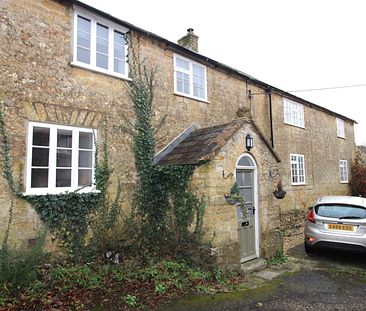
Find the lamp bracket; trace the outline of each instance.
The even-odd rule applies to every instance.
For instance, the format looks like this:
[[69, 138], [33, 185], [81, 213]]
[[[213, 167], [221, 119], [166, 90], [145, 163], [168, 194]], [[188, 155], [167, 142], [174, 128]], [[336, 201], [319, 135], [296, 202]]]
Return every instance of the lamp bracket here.
[[225, 178], [225, 172], [223, 169], [222, 174], [223, 178], [226, 179], [230, 177], [231, 176], [233, 176], [233, 173], [229, 173]]
[[278, 170], [276, 173], [273, 173], [270, 169], [269, 171], [269, 175], [271, 179], [272, 177], [272, 179], [278, 176], [279, 174]]

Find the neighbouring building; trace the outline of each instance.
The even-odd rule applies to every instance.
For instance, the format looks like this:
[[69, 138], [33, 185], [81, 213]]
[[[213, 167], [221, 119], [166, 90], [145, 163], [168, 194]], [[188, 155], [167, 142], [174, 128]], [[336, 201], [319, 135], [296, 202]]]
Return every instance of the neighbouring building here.
[[[206, 198], [207, 208], [204, 223], [207, 236], [213, 237], [223, 266], [235, 266], [257, 257], [270, 257], [277, 250], [302, 240], [303, 218], [308, 208], [320, 194], [349, 194], [349, 168], [355, 153], [354, 132], [355, 121], [295, 96], [200, 54], [197, 36], [191, 28], [176, 44], [75, 0], [33, 0], [27, 1], [3, 0], [0, 4], [0, 100], [4, 106], [16, 181], [24, 185], [23, 193], [36, 195], [72, 191], [84, 186], [84, 191], [93, 191], [94, 163], [93, 130], [101, 140], [102, 115], [107, 115], [111, 129], [120, 126], [126, 118], [133, 120], [133, 112], [126, 86], [130, 80], [128, 71], [126, 33], [139, 43], [141, 54], [149, 64], [157, 66], [155, 106], [153, 118], [156, 123], [166, 114], [166, 124], [159, 133], [156, 165], [183, 164], [200, 164], [195, 171], [191, 185], [192, 189]], [[115, 130], [108, 141], [112, 164], [124, 184], [124, 189], [133, 189], [136, 180], [130, 137]], [[14, 224], [10, 240], [20, 243], [33, 239], [41, 224], [35, 211], [25, 202], [17, 202], [14, 211]], [[0, 224], [3, 229], [7, 222], [9, 204], [11, 196], [5, 179], [0, 178]], [[247, 212], [227, 203], [225, 196], [235, 182], [246, 200]], [[284, 199], [277, 199], [273, 194], [280, 180], [286, 193]], [[254, 147], [247, 149], [245, 141], [249, 133]]]

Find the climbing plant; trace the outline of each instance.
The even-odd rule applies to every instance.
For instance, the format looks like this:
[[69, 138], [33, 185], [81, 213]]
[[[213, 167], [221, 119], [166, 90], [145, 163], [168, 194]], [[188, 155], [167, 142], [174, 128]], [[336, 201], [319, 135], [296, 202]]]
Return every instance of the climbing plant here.
[[[133, 240], [137, 251], [143, 257], [155, 258], [163, 256], [175, 257], [181, 259], [192, 259], [193, 255], [197, 255], [200, 249], [204, 249], [204, 253], [208, 255], [207, 245], [202, 242], [202, 225], [205, 206], [203, 198], [199, 198], [187, 188], [195, 167], [191, 165], [180, 165], [158, 166], [153, 164], [155, 149], [155, 135], [165, 122], [165, 115], [157, 124], [153, 124], [153, 114], [156, 68], [148, 65], [145, 59], [141, 58], [138, 39], [134, 45], [128, 37], [129, 43], [129, 69], [131, 80], [128, 84], [128, 91], [133, 107], [135, 117], [133, 123], [127, 117], [121, 116], [125, 123], [120, 129], [131, 135], [133, 143], [132, 147], [137, 176], [137, 184], [134, 194], [132, 214], [125, 222], [129, 224], [128, 233]], [[91, 254], [95, 253], [95, 245], [101, 244], [103, 240], [99, 236], [115, 225], [120, 210], [121, 192], [121, 185], [119, 181], [114, 200], [110, 199], [108, 193], [109, 182], [112, 171], [108, 163], [107, 134], [107, 118], [103, 124], [105, 130], [102, 156], [99, 160], [99, 150], [98, 146], [95, 155], [95, 182], [99, 193], [84, 193], [77, 191], [55, 195], [33, 196], [28, 196], [24, 198], [32, 205], [42, 220], [56, 237], [71, 259], [78, 261]], [[10, 149], [3, 119], [3, 112], [0, 116], [0, 133], [2, 141], [3, 174], [7, 181], [10, 189], [16, 193], [11, 167]]]
[[[128, 89], [133, 106], [135, 120], [133, 124], [128, 121], [123, 127], [123, 131], [133, 136], [133, 152], [137, 175], [137, 185], [134, 195], [134, 209], [140, 224], [138, 236], [136, 240], [142, 249], [154, 257], [167, 255], [177, 254], [177, 248], [181, 247], [183, 241], [194, 241], [195, 245], [200, 242], [204, 209], [203, 199], [197, 198], [195, 194], [187, 190], [190, 179], [194, 171], [194, 165], [180, 165], [158, 166], [153, 164], [155, 149], [155, 136], [159, 129], [165, 123], [165, 117], [154, 126], [152, 116], [153, 115], [156, 68], [147, 64], [147, 60], [141, 57], [138, 38], [133, 43], [129, 37], [129, 64], [131, 79]], [[196, 220], [195, 229], [190, 230], [192, 222]], [[184, 258], [184, 249], [181, 253]]]
[[[110, 200], [108, 196], [108, 188], [110, 176], [112, 172], [108, 162], [109, 157], [107, 145], [108, 136], [107, 129], [108, 119], [104, 118], [103, 126], [104, 132], [104, 143], [101, 143], [102, 147], [103, 155], [102, 159], [99, 159], [99, 147], [96, 143], [95, 162], [95, 180], [97, 192], [84, 193], [79, 191], [68, 192], [59, 194], [36, 195], [22, 196], [18, 187], [15, 186], [12, 170], [12, 163], [10, 153], [10, 147], [7, 133], [4, 121], [3, 107], [0, 107], [0, 133], [2, 144], [1, 152], [2, 158], [2, 172], [12, 193], [16, 195], [18, 199], [27, 200], [36, 211], [40, 218], [50, 231], [58, 240], [60, 245], [67, 253], [70, 259], [77, 261], [83, 260], [84, 256], [95, 256], [97, 251], [96, 246], [102, 234], [116, 222], [120, 208], [121, 194], [121, 183], [119, 182], [114, 200]], [[91, 228], [90, 244], [86, 238], [88, 233]]]
[[16, 190], [13, 176], [12, 171], [12, 163], [10, 153], [10, 148], [8, 135], [5, 127], [4, 118], [4, 112], [5, 108], [3, 104], [1, 102], [0, 109], [0, 140], [2, 145], [1, 152], [2, 161], [0, 162], [0, 166], [2, 169], [2, 174], [3, 176], [6, 180], [10, 189], [14, 194], [18, 194], [19, 193], [19, 189]]

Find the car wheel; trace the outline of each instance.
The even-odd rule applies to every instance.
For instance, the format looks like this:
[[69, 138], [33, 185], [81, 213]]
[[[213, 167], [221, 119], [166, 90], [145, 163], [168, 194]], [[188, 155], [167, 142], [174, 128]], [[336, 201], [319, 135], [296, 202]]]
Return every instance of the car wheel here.
[[306, 243], [306, 240], [304, 243], [305, 252], [308, 253], [312, 253], [314, 252], [314, 248]]

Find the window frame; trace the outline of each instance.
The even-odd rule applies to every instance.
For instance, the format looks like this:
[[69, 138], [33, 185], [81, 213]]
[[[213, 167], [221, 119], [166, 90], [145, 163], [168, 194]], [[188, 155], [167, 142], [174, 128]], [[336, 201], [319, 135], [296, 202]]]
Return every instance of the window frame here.
[[[284, 97], [283, 100], [284, 121], [284, 123], [290, 125], [305, 129], [305, 109], [304, 105]], [[294, 107], [297, 107], [295, 108], [300, 110], [295, 112], [297, 113], [296, 114], [300, 113], [300, 116], [297, 116], [298, 122], [292, 122], [292, 115], [294, 112]], [[290, 113], [290, 118], [289, 116]]]
[[[97, 131], [93, 129], [55, 124], [37, 122], [29, 121], [27, 125], [26, 163], [25, 176], [25, 191], [24, 195], [34, 195], [57, 194], [79, 190], [79, 192], [98, 192], [95, 187], [95, 155], [96, 149]], [[48, 175], [48, 187], [31, 187], [32, 158], [33, 138], [33, 127], [50, 128], [49, 141], [49, 152]], [[57, 146], [57, 131], [59, 130], [72, 131], [72, 145], [71, 149], [74, 156], [71, 157], [71, 187], [56, 187], [57, 149], [65, 149], [67, 148]], [[84, 149], [79, 148], [79, 132], [93, 133], [92, 158], [92, 164], [91, 168], [92, 172], [92, 182], [91, 186], [78, 186], [79, 155], [79, 151]]]
[[[205, 102], [208, 102], [207, 95], [207, 70], [206, 66], [182, 56], [174, 53], [173, 58], [173, 62], [174, 88], [174, 92], [175, 94], [194, 99]], [[193, 80], [193, 65], [200, 67], [204, 70], [204, 98], [197, 96], [194, 95]], [[178, 71], [189, 75], [190, 80], [189, 89], [189, 94], [182, 92], [177, 90], [177, 73]], [[189, 70], [185, 70], [181, 68], [176, 66], [176, 62], [178, 58], [189, 63]]]
[[[129, 70], [127, 58], [128, 54], [128, 44], [125, 45], [125, 59], [124, 63], [125, 67], [125, 73], [123, 74], [114, 71], [114, 30], [125, 35], [130, 30], [125, 27], [98, 16], [78, 6], [74, 6], [72, 30], [74, 31], [72, 36], [73, 40], [72, 46], [73, 48], [73, 57], [71, 65], [100, 73], [123, 79], [130, 80], [129, 75]], [[77, 60], [77, 39], [78, 31], [77, 24], [78, 16], [90, 20], [91, 24], [90, 47], [90, 63], [88, 64]], [[97, 49], [96, 45], [97, 33], [97, 24], [107, 27], [109, 32], [108, 39], [108, 69], [101, 68], [96, 65], [96, 59]]]
[[348, 160], [340, 159], [339, 162], [339, 169], [340, 179], [340, 183], [345, 184], [349, 183], [349, 179], [348, 164]]
[[[306, 185], [306, 173], [305, 160], [305, 156], [301, 154], [290, 154], [290, 161], [291, 179], [291, 184], [294, 185]], [[300, 181], [294, 182], [293, 168], [292, 167], [293, 164], [296, 164], [296, 168], [297, 178], [298, 180], [302, 179], [300, 178], [301, 176], [303, 177], [303, 181]], [[300, 165], [299, 159], [302, 158], [303, 168], [303, 175], [300, 175]], [[293, 162], [292, 157], [296, 157], [296, 161], [294, 161]]]
[[345, 138], [345, 123], [343, 119], [337, 117], [336, 120], [337, 137], [340, 138], [346, 139]]

